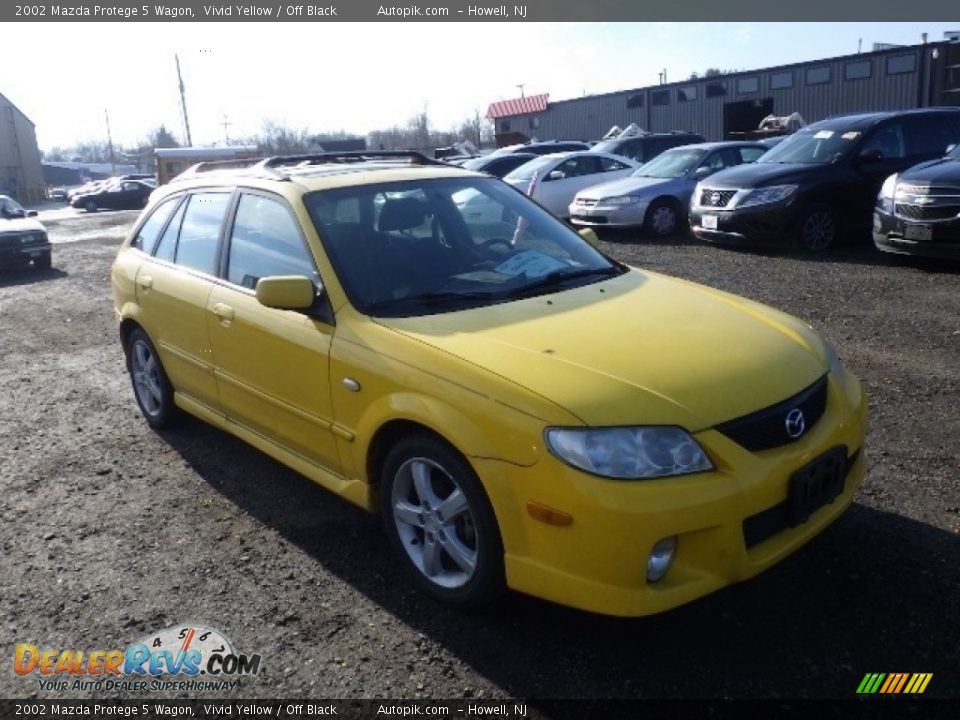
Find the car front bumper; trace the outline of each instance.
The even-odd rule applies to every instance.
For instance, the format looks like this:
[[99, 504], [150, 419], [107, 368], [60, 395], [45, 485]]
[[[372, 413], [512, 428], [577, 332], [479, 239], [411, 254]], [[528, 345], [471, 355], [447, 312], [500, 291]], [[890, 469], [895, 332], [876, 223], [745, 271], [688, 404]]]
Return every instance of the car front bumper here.
[[23, 243], [17, 235], [11, 236], [0, 235], [0, 266], [15, 266], [24, 265], [32, 261], [37, 261], [51, 253], [51, 245], [48, 240]]
[[643, 225], [648, 205], [648, 201], [639, 201], [624, 205], [601, 205], [585, 206], [572, 203], [568, 209], [571, 222], [576, 225], [596, 227], [631, 227]]
[[875, 208], [873, 220], [873, 239], [877, 248], [885, 252], [946, 259], [960, 259], [960, 217], [953, 220], [926, 222], [908, 220]]
[[[795, 223], [793, 198], [783, 202], [727, 209], [696, 206], [692, 207], [689, 214], [690, 229], [697, 238], [711, 243], [738, 245], [781, 246], [789, 244]], [[704, 226], [709, 221], [704, 218], [715, 218], [715, 227]]]
[[[606, 480], [577, 471], [546, 454], [530, 468], [488, 459], [471, 458], [493, 501], [504, 542], [507, 583], [513, 589], [577, 608], [617, 616], [641, 616], [668, 610], [758, 573], [780, 561], [814, 537], [844, 512], [866, 472], [864, 441], [867, 423], [867, 400], [859, 382], [848, 372], [843, 384], [830, 377], [826, 412], [807, 434], [794, 443], [770, 450], [751, 453], [714, 429], [695, 434], [717, 468], [710, 473], [643, 481]], [[813, 512], [807, 521], [792, 527], [767, 523], [787, 500], [790, 476], [831, 449], [842, 446], [850, 460], [839, 496]], [[676, 536], [677, 548], [673, 564], [661, 580], [651, 584], [646, 577], [648, 556], [657, 541]], [[569, 514], [574, 520], [562, 528], [533, 520], [526, 508], [531, 501]]]

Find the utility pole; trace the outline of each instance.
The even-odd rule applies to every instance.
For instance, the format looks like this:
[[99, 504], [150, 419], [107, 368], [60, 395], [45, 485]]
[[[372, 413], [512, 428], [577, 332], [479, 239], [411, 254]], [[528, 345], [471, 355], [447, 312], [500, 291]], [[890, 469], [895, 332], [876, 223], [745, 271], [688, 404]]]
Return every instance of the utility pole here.
[[116, 175], [116, 169], [115, 156], [110, 127], [108, 111], [105, 108], [105, 115], [108, 144], [111, 166], [111, 176]]
[[225, 144], [229, 146], [229, 142], [228, 126], [233, 124], [228, 121], [228, 116], [225, 114], [223, 114], [224, 121], [221, 123], [224, 127], [225, 137]]
[[180, 68], [179, 59], [177, 54], [175, 54], [175, 58], [178, 77], [179, 89], [181, 104], [182, 116], [187, 146], [192, 147], [192, 142], [190, 130], [186, 103], [185, 98], [185, 89]]
[[525, 97], [524, 92], [525, 84], [517, 84], [516, 87], [520, 88], [521, 98]]

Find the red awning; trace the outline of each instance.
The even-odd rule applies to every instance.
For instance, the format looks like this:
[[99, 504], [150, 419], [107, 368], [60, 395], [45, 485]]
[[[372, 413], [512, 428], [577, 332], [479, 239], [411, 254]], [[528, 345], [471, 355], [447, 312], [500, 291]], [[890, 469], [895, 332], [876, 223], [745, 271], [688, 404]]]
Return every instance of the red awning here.
[[542, 112], [546, 110], [548, 103], [549, 94], [540, 94], [496, 102], [490, 104], [486, 116], [487, 118], [494, 119], [519, 115]]

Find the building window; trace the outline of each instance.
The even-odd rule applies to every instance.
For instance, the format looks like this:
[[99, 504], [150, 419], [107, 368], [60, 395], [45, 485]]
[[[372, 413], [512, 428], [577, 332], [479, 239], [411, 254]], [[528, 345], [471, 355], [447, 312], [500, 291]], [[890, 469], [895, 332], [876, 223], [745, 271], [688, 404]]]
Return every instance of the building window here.
[[499, 126], [500, 132], [510, 132], [510, 120], [500, 120]]
[[746, 78], [741, 78], [737, 80], [737, 92], [743, 94], [758, 92], [759, 86], [758, 77], [748, 77]]
[[666, 90], [660, 90], [651, 92], [651, 104], [654, 106], [663, 106], [669, 104], [669, 92]]
[[533, 117], [529, 119], [529, 125], [530, 129], [539, 129], [540, 125], [540, 117]]
[[910, 73], [916, 70], [916, 54], [907, 54], [888, 57], [886, 61], [886, 70], [888, 75]]
[[871, 77], [872, 65], [871, 60], [849, 62], [844, 65], [844, 76], [845, 80], [865, 79]]
[[831, 68], [828, 66], [819, 66], [821, 67], [810, 68], [806, 70], [806, 84], [811, 85], [822, 84], [830, 82], [831, 78]]
[[641, 93], [627, 98], [626, 106], [628, 109], [635, 108], [642, 108], [644, 105], [644, 97]]
[[697, 87], [692, 85], [684, 87], [678, 89], [677, 94], [678, 102], [689, 102], [697, 100]]
[[707, 82], [705, 90], [705, 95], [707, 98], [716, 97], [722, 97], [726, 95], [726, 85], [722, 82], [718, 82]]
[[770, 78], [770, 85], [771, 89], [784, 89], [793, 87], [793, 71], [786, 71], [784, 72], [773, 73]]

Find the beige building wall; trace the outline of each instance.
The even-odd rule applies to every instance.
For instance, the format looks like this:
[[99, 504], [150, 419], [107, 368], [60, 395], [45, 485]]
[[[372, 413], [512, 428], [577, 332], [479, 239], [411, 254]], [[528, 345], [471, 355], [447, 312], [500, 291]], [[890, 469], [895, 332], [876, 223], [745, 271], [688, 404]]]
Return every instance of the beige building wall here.
[[32, 203], [46, 198], [46, 191], [42, 173], [40, 153], [33, 123], [14, 105], [0, 93], [0, 194], [14, 194], [21, 203]]

